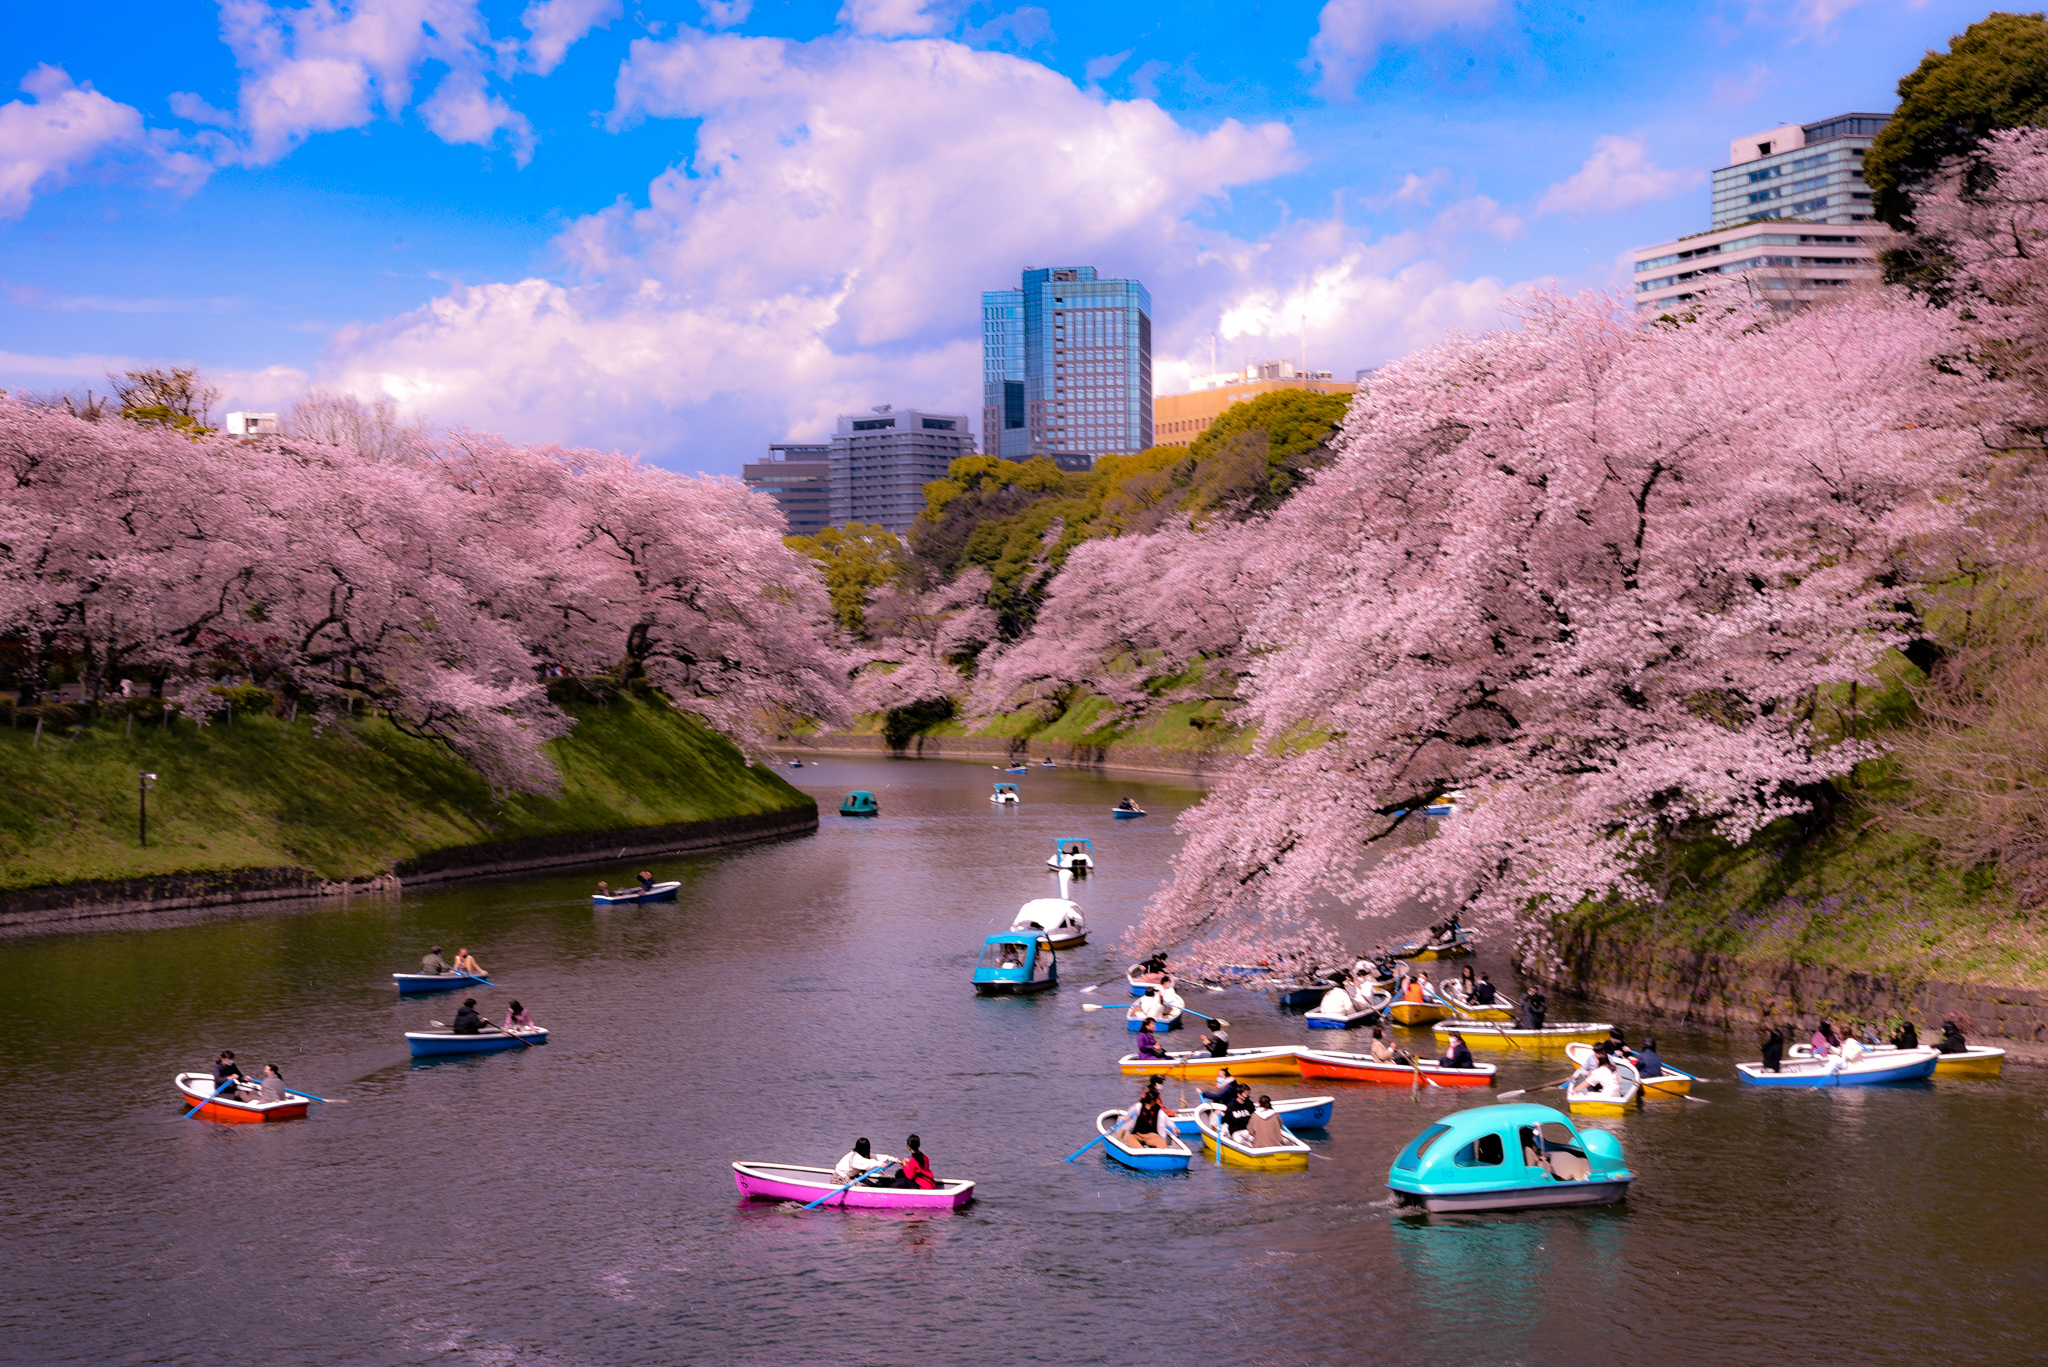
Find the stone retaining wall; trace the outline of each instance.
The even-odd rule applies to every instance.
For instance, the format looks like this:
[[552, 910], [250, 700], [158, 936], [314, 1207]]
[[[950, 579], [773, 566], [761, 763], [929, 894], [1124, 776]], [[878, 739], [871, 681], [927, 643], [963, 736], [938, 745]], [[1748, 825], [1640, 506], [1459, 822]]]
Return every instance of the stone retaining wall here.
[[1089, 746], [1000, 737], [914, 736], [902, 750], [891, 749], [882, 735], [854, 734], [829, 734], [815, 737], [786, 739], [777, 744], [784, 753], [800, 756], [804, 754], [891, 756], [957, 759], [1030, 761], [1050, 757], [1058, 764], [1200, 777], [1228, 772], [1241, 762], [1241, 756], [1231, 752], [1204, 753], [1132, 744]]
[[525, 873], [601, 862], [642, 861], [815, 831], [819, 820], [815, 801], [776, 812], [622, 830], [482, 844], [433, 852], [401, 863], [389, 873], [362, 881], [332, 881], [302, 867], [257, 868], [82, 882], [0, 892], [0, 934], [95, 928], [110, 918], [211, 907], [366, 894], [391, 894], [410, 886], [481, 877]]

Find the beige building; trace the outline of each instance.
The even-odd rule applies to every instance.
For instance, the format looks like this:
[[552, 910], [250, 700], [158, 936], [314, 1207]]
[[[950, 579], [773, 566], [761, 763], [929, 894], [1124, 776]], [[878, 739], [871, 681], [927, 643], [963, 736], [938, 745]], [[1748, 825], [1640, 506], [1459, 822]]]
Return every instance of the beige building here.
[[1329, 371], [1302, 371], [1288, 360], [1255, 363], [1241, 370], [1200, 378], [1194, 391], [1178, 395], [1157, 396], [1154, 400], [1154, 440], [1157, 445], [1188, 445], [1231, 405], [1279, 390], [1300, 389], [1322, 394], [1349, 394], [1357, 391], [1357, 383], [1335, 381]]

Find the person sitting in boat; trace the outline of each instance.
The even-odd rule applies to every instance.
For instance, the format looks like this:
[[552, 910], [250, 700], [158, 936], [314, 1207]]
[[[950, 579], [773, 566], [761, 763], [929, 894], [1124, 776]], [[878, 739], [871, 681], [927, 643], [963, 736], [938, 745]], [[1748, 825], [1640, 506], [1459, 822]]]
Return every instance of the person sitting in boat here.
[[1476, 989], [1477, 982], [1474, 969], [1470, 964], [1466, 964], [1460, 971], [1456, 985], [1460, 996], [1469, 1000], [1472, 994]]
[[534, 1022], [530, 1012], [525, 1009], [520, 1001], [515, 999], [510, 1002], [503, 1028], [506, 1032], [534, 1028]]
[[478, 977], [488, 977], [487, 973], [467, 948], [458, 948], [453, 967], [456, 972]]
[[1967, 1052], [1969, 1046], [1957, 1022], [1951, 1018], [1943, 1021], [1942, 1037], [1936, 1048], [1941, 1054], [1958, 1054]]
[[1200, 1047], [1209, 1058], [1223, 1058], [1228, 1056], [1229, 1048], [1227, 1037], [1223, 1037], [1219, 1026], [1214, 1033], [1205, 1033], [1200, 1036]]
[[1621, 1089], [1620, 1079], [1613, 1066], [1609, 1054], [1603, 1051], [1594, 1053], [1592, 1064], [1583, 1081], [1571, 1089], [1571, 1094], [1597, 1096], [1612, 1096], [1618, 1094]]
[[235, 1053], [231, 1050], [222, 1050], [214, 1068], [214, 1092], [219, 1095], [224, 1085], [229, 1087], [224, 1099], [239, 1100], [240, 1088], [251, 1085], [249, 1080], [235, 1061]]
[[1134, 811], [1138, 810], [1136, 802], [1131, 797], [1125, 797], [1118, 803], [1118, 810], [1129, 811]]
[[[883, 1157], [874, 1174], [865, 1179], [864, 1185], [887, 1188], [932, 1190], [938, 1186], [928, 1158], [922, 1151], [920, 1136], [913, 1134], [906, 1139], [908, 1154], [900, 1160]], [[899, 1165], [894, 1174], [883, 1174], [880, 1170], [892, 1162]], [[849, 1180], [854, 1175], [849, 1171], [842, 1180]]]
[[1137, 1052], [1139, 1058], [1167, 1060], [1169, 1056], [1159, 1045], [1153, 1021], [1148, 1018], [1141, 1020], [1137, 1043], [1138, 1047]]
[[638, 884], [643, 891], [651, 891], [655, 882], [653, 873], [649, 870], [642, 870], [638, 875]]
[[1890, 1037], [1892, 1047], [1898, 1049], [1914, 1049], [1920, 1046], [1916, 1028], [1910, 1021], [1903, 1021]]
[[1836, 1052], [1835, 1061], [1829, 1071], [1838, 1071], [1841, 1067], [1854, 1064], [1868, 1053], [1868, 1049], [1855, 1035], [1852, 1030], [1846, 1034]]
[[1542, 1030], [1547, 1016], [1547, 997], [1539, 987], [1532, 987], [1525, 995], [1523, 1001], [1524, 1028], [1532, 1030]]
[[1143, 962], [1133, 977], [1136, 982], [1157, 984], [1168, 979], [1166, 956], [1162, 954], [1155, 954]]
[[1661, 1076], [1665, 1070], [1654, 1037], [1645, 1037], [1642, 1047], [1636, 1052], [1633, 1063], [1639, 1076], [1643, 1078], [1652, 1078]]
[[476, 998], [465, 998], [461, 1006], [455, 1014], [451, 1027], [452, 1033], [456, 1035], [477, 1035], [483, 1032], [486, 1023], [476, 1010]]
[[1411, 1066], [1414, 1060], [1405, 1051], [1393, 1046], [1387, 1039], [1381, 1026], [1374, 1025], [1369, 1050], [1374, 1062]]
[[1231, 1097], [1223, 1103], [1224, 1108], [1219, 1123], [1222, 1131], [1243, 1142], [1247, 1139], [1254, 1111], [1249, 1086], [1239, 1081], [1233, 1087]]
[[1323, 1015], [1342, 1018], [1348, 1018], [1356, 1009], [1342, 979], [1325, 992], [1317, 1010]]
[[1401, 990], [1400, 998], [1403, 1002], [1420, 1003], [1425, 1002], [1425, 993], [1426, 975], [1419, 973], [1407, 979]]
[[1138, 1018], [1153, 1022], [1161, 1022], [1170, 1018], [1174, 1013], [1172, 1008], [1168, 1007], [1159, 988], [1148, 986], [1143, 993], [1132, 1006], [1131, 1010]]
[[875, 1173], [898, 1160], [886, 1154], [877, 1156], [872, 1153], [869, 1140], [863, 1137], [856, 1140], [852, 1149], [839, 1160], [834, 1169], [835, 1180], [845, 1183], [866, 1175]]
[[1170, 1141], [1161, 1131], [1162, 1104], [1157, 1090], [1148, 1090], [1141, 1098], [1136, 1109], [1117, 1132], [1121, 1138], [1131, 1145], [1162, 1149], [1170, 1147]]
[[288, 1100], [288, 1094], [282, 1079], [281, 1069], [276, 1064], [266, 1064], [264, 1068], [264, 1077], [257, 1100], [261, 1103], [282, 1102]]
[[1469, 1000], [1473, 1005], [1491, 1005], [1497, 1000], [1497, 990], [1487, 974], [1481, 972], [1470, 991]]
[[452, 971], [449, 964], [441, 958], [441, 946], [435, 944], [421, 960], [420, 973], [430, 975], [446, 975]]
[[1199, 1091], [1201, 1098], [1206, 1101], [1222, 1104], [1230, 1100], [1239, 1084], [1226, 1066], [1217, 1069], [1216, 1084], [1213, 1088]]
[[599, 896], [606, 897], [610, 897], [614, 895], [610, 889], [606, 880], [599, 880], [596, 886], [596, 891]]
[[1822, 1019], [1817, 1022], [1817, 1027], [1810, 1040], [1810, 1044], [1812, 1056], [1817, 1059], [1825, 1059], [1833, 1049], [1838, 1048], [1841, 1042], [1840, 1038], [1829, 1021]]
[[1781, 1029], [1773, 1025], [1769, 1030], [1761, 1046], [1763, 1069], [1769, 1072], [1780, 1073], [1785, 1045], [1784, 1035]]
[[1269, 1096], [1261, 1094], [1258, 1099], [1248, 1126], [1251, 1147], [1272, 1148], [1285, 1147], [1287, 1140], [1285, 1127]]
[[1013, 943], [1006, 943], [1003, 947], [999, 969], [1014, 969], [1023, 967], [1022, 947]]
[[1440, 1061], [1440, 1067], [1467, 1069], [1474, 1067], [1474, 1060], [1468, 1045], [1461, 1035], [1453, 1033], [1448, 1035], [1446, 1052]]

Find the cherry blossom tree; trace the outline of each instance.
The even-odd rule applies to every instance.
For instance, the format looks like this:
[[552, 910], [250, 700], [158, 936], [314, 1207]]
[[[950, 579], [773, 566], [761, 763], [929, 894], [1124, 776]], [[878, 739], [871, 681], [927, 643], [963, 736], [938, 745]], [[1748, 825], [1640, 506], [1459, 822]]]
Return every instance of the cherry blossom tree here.
[[873, 641], [861, 652], [868, 657], [855, 689], [859, 708], [865, 712], [883, 712], [961, 699], [970, 689], [959, 662], [973, 659], [997, 635], [997, 616], [987, 605], [991, 578], [986, 570], [968, 568], [952, 580], [921, 591], [896, 583], [881, 588], [865, 612]]

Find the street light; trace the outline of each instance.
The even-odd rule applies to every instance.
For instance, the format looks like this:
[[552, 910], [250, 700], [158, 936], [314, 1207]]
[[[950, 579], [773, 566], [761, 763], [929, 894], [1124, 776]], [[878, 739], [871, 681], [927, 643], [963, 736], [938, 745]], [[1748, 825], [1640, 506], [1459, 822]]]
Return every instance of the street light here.
[[138, 805], [140, 843], [142, 847], [147, 848], [147, 792], [156, 785], [157, 774], [149, 772], [139, 772], [138, 787]]

